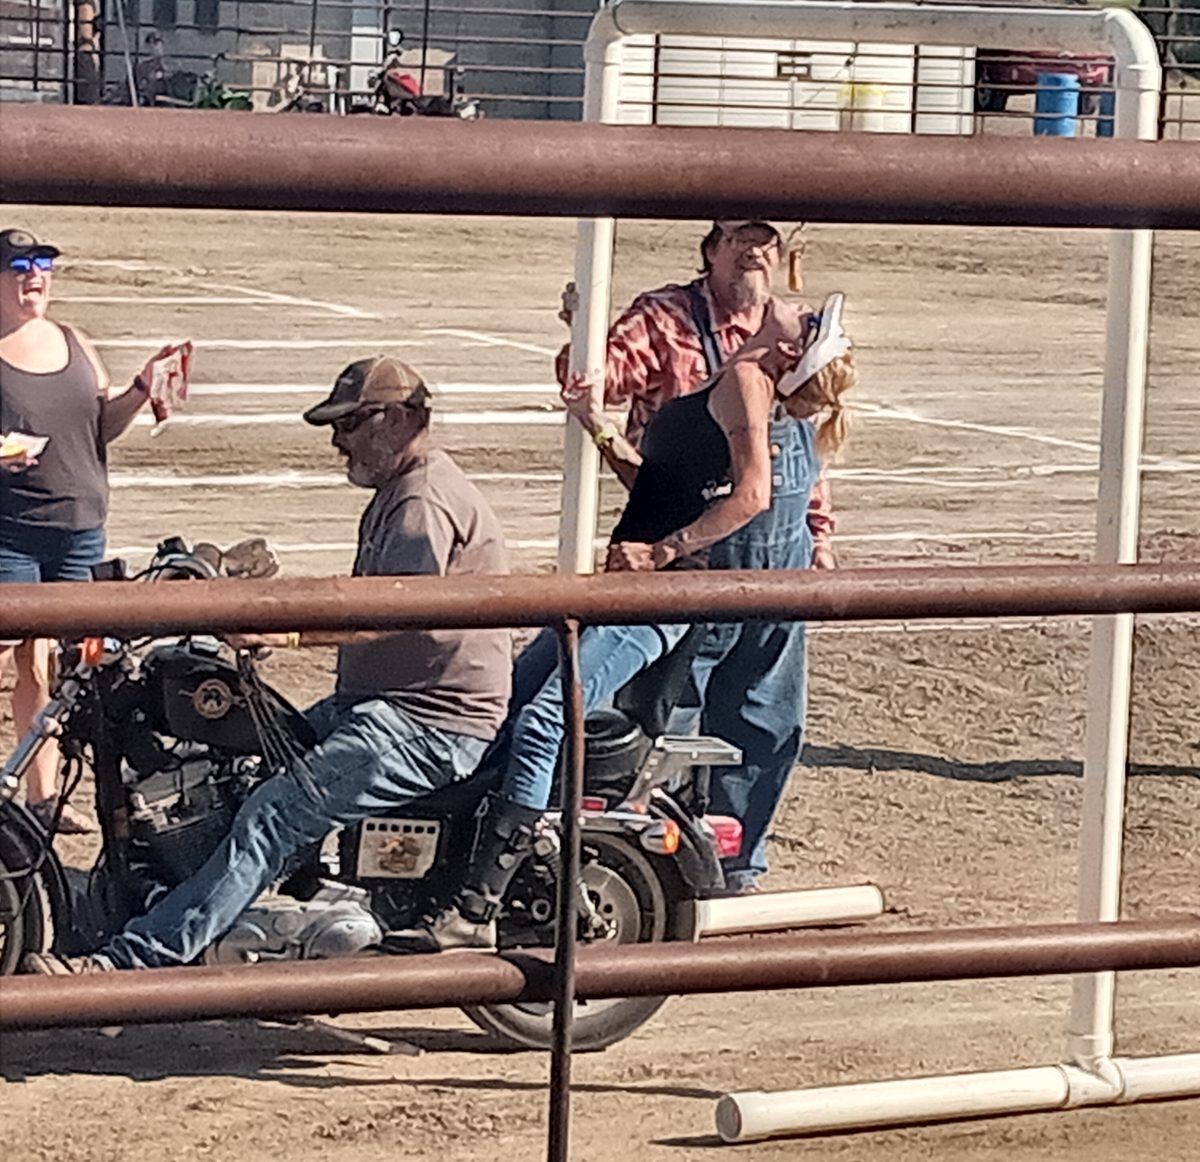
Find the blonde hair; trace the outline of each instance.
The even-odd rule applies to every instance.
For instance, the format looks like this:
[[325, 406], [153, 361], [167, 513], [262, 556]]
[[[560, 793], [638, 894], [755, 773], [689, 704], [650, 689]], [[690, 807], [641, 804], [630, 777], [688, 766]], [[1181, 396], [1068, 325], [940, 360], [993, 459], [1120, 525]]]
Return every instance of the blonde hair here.
[[818, 402], [824, 415], [818, 423], [816, 441], [818, 452], [827, 459], [836, 459], [849, 434], [849, 416], [842, 401], [842, 396], [858, 383], [858, 375], [853, 349], [833, 360], [818, 371], [798, 389]]

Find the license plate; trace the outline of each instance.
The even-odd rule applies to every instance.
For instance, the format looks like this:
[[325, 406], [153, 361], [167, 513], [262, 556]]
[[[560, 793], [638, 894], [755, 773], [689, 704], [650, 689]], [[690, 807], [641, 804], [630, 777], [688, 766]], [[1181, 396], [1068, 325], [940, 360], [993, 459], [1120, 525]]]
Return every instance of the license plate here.
[[442, 822], [436, 820], [368, 818], [361, 825], [356, 875], [363, 879], [385, 878], [408, 879], [422, 878], [435, 863]]

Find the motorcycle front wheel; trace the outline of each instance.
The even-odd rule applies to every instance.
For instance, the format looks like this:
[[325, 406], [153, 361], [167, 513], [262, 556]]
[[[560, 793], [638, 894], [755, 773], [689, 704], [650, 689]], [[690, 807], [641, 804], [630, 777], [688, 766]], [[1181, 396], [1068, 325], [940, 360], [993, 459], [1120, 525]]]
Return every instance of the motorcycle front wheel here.
[[11, 975], [17, 972], [25, 953], [44, 951], [51, 944], [52, 926], [50, 901], [41, 876], [33, 866], [36, 861], [33, 851], [0, 825], [0, 975]]
[[[636, 943], [692, 938], [678, 903], [643, 852], [619, 836], [596, 834], [585, 838], [581, 878], [592, 907], [608, 923], [610, 934], [607, 939], [617, 943]], [[576, 1002], [572, 1041], [574, 1052], [598, 1051], [627, 1037], [659, 1011], [667, 997], [638, 997]], [[545, 1050], [552, 1044], [553, 1005], [548, 1002], [473, 1007], [464, 1009], [467, 1016], [505, 1048]]]

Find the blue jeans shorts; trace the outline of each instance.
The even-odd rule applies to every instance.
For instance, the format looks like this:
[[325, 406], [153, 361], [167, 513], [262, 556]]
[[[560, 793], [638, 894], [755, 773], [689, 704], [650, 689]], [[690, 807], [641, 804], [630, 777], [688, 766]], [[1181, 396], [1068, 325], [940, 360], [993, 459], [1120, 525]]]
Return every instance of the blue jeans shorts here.
[[72, 530], [18, 524], [0, 518], [0, 583], [24, 583], [86, 581], [91, 580], [91, 568], [102, 560], [105, 547], [105, 533], [103, 528]]

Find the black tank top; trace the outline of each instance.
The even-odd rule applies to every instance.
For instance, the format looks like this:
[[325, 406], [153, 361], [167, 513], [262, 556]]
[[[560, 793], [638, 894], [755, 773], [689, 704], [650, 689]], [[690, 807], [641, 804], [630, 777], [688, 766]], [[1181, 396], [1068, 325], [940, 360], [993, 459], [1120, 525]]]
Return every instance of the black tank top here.
[[16, 524], [77, 531], [102, 527], [106, 517], [108, 494], [105, 448], [100, 437], [100, 422], [103, 404], [96, 370], [71, 329], [61, 327], [68, 346], [68, 363], [59, 372], [35, 373], [21, 370], [0, 359], [0, 432], [19, 431], [49, 438], [49, 442], [35, 466], [20, 473], [0, 472], [0, 518]]
[[[695, 521], [711, 504], [732, 490], [730, 449], [725, 433], [709, 412], [708, 406], [714, 383], [701, 390], [668, 403], [653, 418], [645, 431], [641, 450], [643, 458], [625, 509], [612, 534], [612, 541], [655, 542]], [[687, 558], [682, 567], [703, 567], [704, 559]]]

